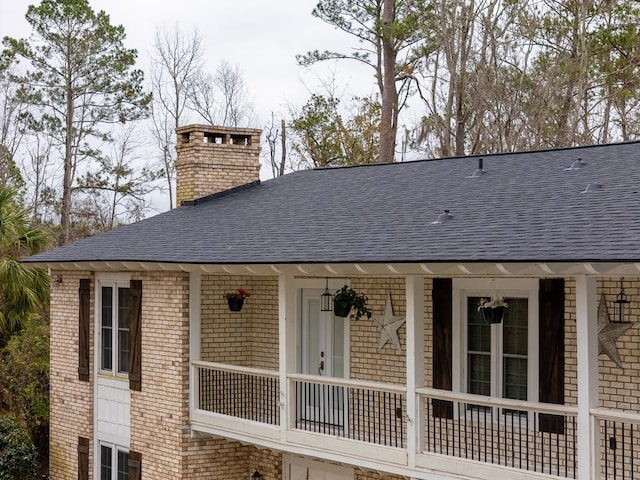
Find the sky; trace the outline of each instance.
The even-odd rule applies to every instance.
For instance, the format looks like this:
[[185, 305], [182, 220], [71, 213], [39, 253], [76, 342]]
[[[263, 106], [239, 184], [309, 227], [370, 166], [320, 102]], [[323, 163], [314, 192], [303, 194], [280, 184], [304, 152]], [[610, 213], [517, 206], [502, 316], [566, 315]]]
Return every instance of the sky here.
[[[125, 46], [139, 50], [138, 67], [147, 72], [155, 33], [160, 26], [172, 29], [176, 26], [187, 35], [197, 28], [203, 39], [208, 70], [212, 73], [223, 59], [239, 67], [259, 116], [266, 125], [272, 111], [288, 112], [288, 105], [303, 105], [310, 95], [310, 91], [317, 91], [322, 81], [335, 74], [338, 85], [343, 85], [347, 94], [365, 95], [374, 92], [373, 71], [355, 62], [332, 62], [308, 68], [298, 66], [294, 56], [315, 49], [328, 49], [346, 51], [354, 44], [352, 38], [310, 15], [318, 0], [89, 0], [94, 11], [103, 10], [110, 15], [112, 24], [124, 25], [127, 36]], [[30, 27], [24, 17], [28, 6], [40, 0], [0, 0], [0, 37], [8, 36], [24, 38], [30, 34]]]
[[[316, 49], [325, 50], [347, 51], [355, 44], [351, 36], [338, 30], [310, 15], [318, 0], [88, 0], [94, 11], [104, 10], [108, 14], [113, 25], [123, 25], [127, 36], [124, 46], [138, 50], [137, 68], [144, 70], [147, 82], [155, 33], [160, 28], [172, 30], [176, 27], [187, 35], [197, 29], [203, 41], [207, 69], [211, 74], [223, 60], [240, 69], [258, 118], [258, 127], [263, 128], [268, 124], [274, 111], [276, 123], [294, 107], [301, 108], [313, 92], [322, 92], [322, 84], [334, 77], [340, 93], [349, 98], [354, 95], [368, 95], [375, 91], [373, 72], [370, 68], [354, 62], [327, 62], [308, 68], [297, 66], [295, 55]], [[0, 0], [0, 37], [28, 38], [32, 30], [25, 17], [29, 4], [38, 4], [41, 0]], [[154, 194], [151, 200], [152, 211], [164, 211], [169, 207], [166, 195]], [[263, 180], [272, 177], [271, 169], [263, 163], [260, 175]]]

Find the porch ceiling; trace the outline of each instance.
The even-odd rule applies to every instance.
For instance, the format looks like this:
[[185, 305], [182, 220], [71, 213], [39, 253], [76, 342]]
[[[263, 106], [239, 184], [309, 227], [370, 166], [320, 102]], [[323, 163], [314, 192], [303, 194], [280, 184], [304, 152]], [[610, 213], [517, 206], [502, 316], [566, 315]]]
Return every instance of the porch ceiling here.
[[471, 276], [512, 277], [537, 277], [583, 275], [640, 276], [640, 263], [603, 263], [543, 262], [498, 263], [482, 262], [450, 263], [349, 263], [313, 264], [202, 264], [139, 262], [115, 262], [33, 263], [29, 267], [48, 268], [54, 270], [130, 271], [173, 271], [196, 272], [208, 274], [250, 275], [261, 276], [286, 275], [319, 277], [362, 276], [401, 276], [414, 275], [432, 277], [467, 277]]

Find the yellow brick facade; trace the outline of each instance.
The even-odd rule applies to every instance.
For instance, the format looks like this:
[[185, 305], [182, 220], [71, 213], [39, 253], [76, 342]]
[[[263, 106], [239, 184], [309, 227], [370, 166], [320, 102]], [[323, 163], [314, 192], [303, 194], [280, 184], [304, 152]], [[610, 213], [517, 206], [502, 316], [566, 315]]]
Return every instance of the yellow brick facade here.
[[[79, 301], [78, 296], [79, 282], [80, 278], [91, 278], [93, 286], [93, 275], [89, 272], [53, 272], [51, 276], [50, 353], [50, 479], [77, 479], [78, 457], [77, 453], [78, 437], [93, 438], [93, 410], [94, 384], [93, 380], [86, 382], [78, 380], [78, 365], [79, 351], [78, 342], [79, 322]], [[91, 329], [90, 343], [93, 344], [93, 329]], [[90, 463], [94, 453], [90, 448]], [[93, 351], [90, 358], [93, 365]]]
[[[130, 278], [143, 280], [142, 329], [142, 392], [131, 392], [131, 449], [143, 453], [143, 479], [247, 479], [256, 468], [268, 479], [282, 479], [282, 454], [198, 434], [193, 436], [189, 427], [189, 274], [173, 272], [133, 272]], [[203, 360], [278, 370], [278, 278], [231, 275], [201, 275], [201, 354]], [[80, 278], [92, 278], [91, 345], [94, 345], [95, 316], [93, 311], [95, 276], [92, 272], [52, 272], [51, 301], [51, 445], [50, 471], [52, 479], [75, 479], [77, 475], [77, 437], [82, 436], [93, 440], [94, 381], [82, 382], [78, 381], [78, 287]], [[640, 354], [636, 341], [640, 317], [640, 281], [625, 280], [625, 290], [631, 302], [631, 328], [616, 342], [625, 369], [618, 368], [606, 355], [599, 355], [600, 405], [607, 408], [635, 411], [640, 407], [640, 398], [634, 395], [640, 376]], [[399, 354], [389, 343], [378, 352], [379, 329], [371, 320], [352, 320], [350, 336], [351, 378], [398, 384], [406, 382], [406, 324], [398, 330], [403, 352]], [[351, 278], [351, 286], [369, 296], [369, 305], [377, 316], [383, 313], [388, 293], [391, 297], [395, 315], [406, 316], [405, 277]], [[577, 367], [575, 283], [569, 276], [565, 282], [565, 402], [572, 405], [577, 403]], [[431, 302], [431, 279], [425, 278], [425, 385], [431, 385]], [[241, 312], [229, 312], [223, 293], [239, 287], [247, 289], [252, 293]], [[610, 316], [614, 314], [612, 304], [620, 286], [618, 278], [597, 278], [598, 299], [603, 292], [608, 300]], [[354, 468], [354, 480], [391, 480], [396, 478]], [[94, 353], [92, 347], [91, 368], [93, 372]], [[93, 464], [92, 448], [89, 462]]]

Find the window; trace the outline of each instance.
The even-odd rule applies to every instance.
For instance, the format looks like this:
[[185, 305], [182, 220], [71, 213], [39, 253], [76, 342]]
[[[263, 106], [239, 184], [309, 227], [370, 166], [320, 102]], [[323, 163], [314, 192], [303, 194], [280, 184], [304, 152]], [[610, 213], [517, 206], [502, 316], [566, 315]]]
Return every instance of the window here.
[[128, 466], [129, 454], [125, 449], [112, 445], [100, 444], [100, 480], [128, 480]]
[[[452, 371], [454, 390], [480, 395], [528, 401], [538, 401], [538, 281], [534, 279], [453, 279], [453, 339], [453, 367]], [[486, 324], [477, 308], [481, 298], [489, 298], [493, 292], [503, 296], [508, 305], [503, 321], [499, 324]]]
[[100, 368], [102, 372], [110, 372], [114, 374], [127, 374], [129, 365], [130, 343], [129, 316], [129, 287], [128, 282], [100, 282], [99, 293], [100, 311], [100, 335], [101, 339], [100, 356]]
[[487, 396], [496, 396], [519, 400], [528, 400], [528, 298], [505, 297], [505, 301], [509, 304], [502, 324], [490, 325], [485, 322], [477, 308], [482, 297], [467, 296], [467, 392]]

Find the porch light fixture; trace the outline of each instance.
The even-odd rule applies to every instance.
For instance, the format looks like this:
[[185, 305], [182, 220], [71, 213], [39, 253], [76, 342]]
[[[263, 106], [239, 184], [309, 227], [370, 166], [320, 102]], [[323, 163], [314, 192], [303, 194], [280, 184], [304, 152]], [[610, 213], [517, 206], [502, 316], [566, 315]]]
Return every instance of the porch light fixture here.
[[321, 311], [326, 312], [331, 311], [333, 310], [332, 305], [332, 295], [328, 288], [328, 278], [326, 278], [326, 287], [324, 292], [321, 296]]
[[617, 294], [615, 302], [616, 318], [612, 323], [617, 323], [626, 324], [631, 322], [627, 319], [629, 311], [629, 306], [630, 302], [627, 297], [624, 291], [623, 280], [621, 277], [620, 286], [620, 292]]
[[250, 478], [253, 479], [253, 480], [262, 478], [263, 476], [260, 472], [256, 470], [251, 476]]

